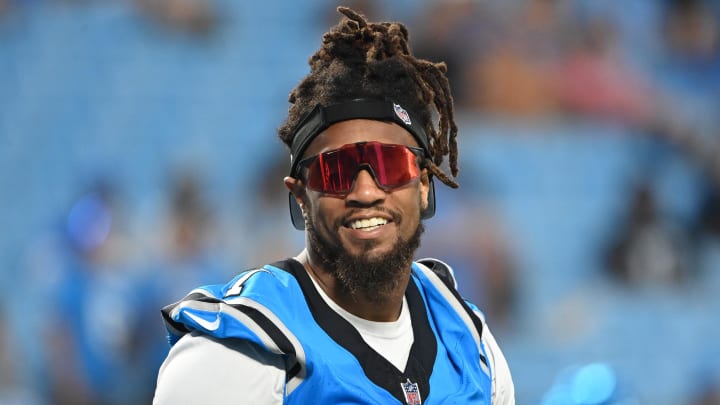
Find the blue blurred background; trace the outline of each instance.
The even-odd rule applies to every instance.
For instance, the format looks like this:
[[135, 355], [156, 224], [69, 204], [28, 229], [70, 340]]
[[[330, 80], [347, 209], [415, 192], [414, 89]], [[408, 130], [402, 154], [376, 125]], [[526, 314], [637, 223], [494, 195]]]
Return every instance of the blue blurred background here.
[[[460, 190], [437, 186], [439, 214], [429, 221], [420, 256], [437, 256], [455, 267], [462, 294], [481, 306], [511, 365], [518, 404], [720, 404], [720, 122], [720, 2], [697, 0], [521, 0], [347, 1], [374, 20], [401, 20], [410, 28], [412, 48], [419, 57], [448, 62], [460, 130]], [[158, 309], [198, 285], [224, 282], [243, 269], [296, 254], [303, 247], [303, 235], [291, 227], [282, 182], [289, 159], [275, 132], [285, 117], [288, 93], [308, 71], [306, 60], [319, 46], [322, 33], [339, 20], [331, 1], [149, 0], [0, 0], [0, 349], [0, 404], [117, 404], [150, 402], [157, 370], [168, 349]]]

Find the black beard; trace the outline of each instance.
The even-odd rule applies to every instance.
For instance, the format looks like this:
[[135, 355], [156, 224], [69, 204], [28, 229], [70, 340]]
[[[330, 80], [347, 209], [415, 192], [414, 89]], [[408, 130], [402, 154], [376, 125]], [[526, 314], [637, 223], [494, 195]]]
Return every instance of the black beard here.
[[[316, 256], [321, 260], [324, 269], [335, 277], [341, 289], [352, 296], [360, 296], [372, 302], [379, 303], [385, 302], [397, 288], [403, 274], [408, 270], [415, 252], [420, 245], [421, 236], [424, 231], [423, 222], [419, 223], [413, 235], [407, 240], [398, 238], [393, 247], [388, 252], [372, 258], [362, 254], [357, 256], [349, 253], [338, 243], [327, 239], [318, 233], [314, 227], [314, 218], [306, 218], [306, 228], [311, 242], [310, 247]], [[370, 240], [367, 247], [371, 247], [373, 243]]]

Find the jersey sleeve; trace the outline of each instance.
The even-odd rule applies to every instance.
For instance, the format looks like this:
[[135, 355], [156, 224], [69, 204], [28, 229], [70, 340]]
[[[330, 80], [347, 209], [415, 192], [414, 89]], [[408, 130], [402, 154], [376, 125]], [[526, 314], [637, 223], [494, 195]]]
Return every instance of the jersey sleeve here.
[[482, 341], [486, 348], [491, 368], [493, 370], [492, 377], [492, 405], [515, 405], [515, 396], [514, 385], [508, 363], [495, 339], [485, 323], [482, 337]]
[[173, 347], [159, 370], [153, 405], [191, 403], [235, 403], [279, 405], [283, 403], [285, 379], [285, 364], [281, 356], [269, 352], [248, 341], [236, 340], [230, 342], [220, 341], [211, 337], [195, 333], [184, 335]]

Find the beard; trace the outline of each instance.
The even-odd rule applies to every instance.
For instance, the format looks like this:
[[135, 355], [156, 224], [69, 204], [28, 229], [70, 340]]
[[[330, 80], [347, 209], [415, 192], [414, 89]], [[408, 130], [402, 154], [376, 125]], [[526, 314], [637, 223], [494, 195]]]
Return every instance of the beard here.
[[[411, 264], [414, 253], [420, 245], [421, 236], [424, 231], [424, 226], [421, 220], [413, 233], [407, 240], [398, 237], [388, 252], [372, 256], [363, 254], [355, 255], [349, 253], [337, 240], [331, 240], [317, 232], [314, 226], [314, 218], [308, 217], [306, 221], [306, 228], [311, 244], [310, 248], [321, 261], [325, 270], [334, 276], [342, 290], [354, 297], [360, 296], [372, 302], [379, 303], [385, 302], [397, 289], [401, 280]], [[368, 249], [374, 245], [374, 241], [367, 241], [365, 248]]]

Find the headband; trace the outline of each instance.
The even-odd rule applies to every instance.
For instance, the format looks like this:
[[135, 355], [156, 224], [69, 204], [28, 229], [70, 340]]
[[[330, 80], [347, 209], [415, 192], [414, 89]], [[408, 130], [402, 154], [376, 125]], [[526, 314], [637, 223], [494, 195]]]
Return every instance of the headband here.
[[294, 175], [301, 157], [314, 138], [321, 132], [330, 126], [338, 122], [354, 119], [367, 119], [392, 122], [396, 123], [411, 133], [428, 157], [430, 156], [428, 137], [415, 115], [394, 102], [378, 100], [358, 99], [331, 105], [324, 107], [319, 104], [302, 119], [295, 132], [291, 146], [291, 166], [290, 175]]

